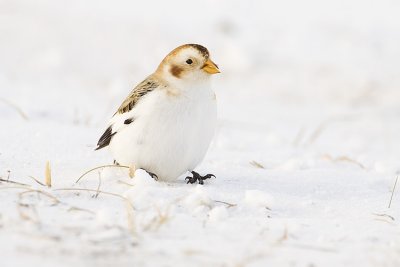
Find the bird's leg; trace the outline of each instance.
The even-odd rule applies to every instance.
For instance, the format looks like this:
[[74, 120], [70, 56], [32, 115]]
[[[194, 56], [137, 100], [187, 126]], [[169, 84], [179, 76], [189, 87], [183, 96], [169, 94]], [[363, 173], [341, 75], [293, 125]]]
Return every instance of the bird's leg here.
[[119, 166], [120, 164], [115, 160], [114, 159], [113, 164]]
[[208, 174], [204, 176], [202, 176], [198, 173], [194, 171], [190, 172], [192, 173], [193, 177], [192, 177], [189, 176], [184, 179], [187, 180], [187, 184], [193, 184], [197, 182], [202, 185], [204, 184], [204, 180], [209, 179], [213, 177], [215, 178], [215, 175], [211, 174]]
[[146, 170], [145, 170], [154, 180], [158, 181], [158, 176], [155, 174]]

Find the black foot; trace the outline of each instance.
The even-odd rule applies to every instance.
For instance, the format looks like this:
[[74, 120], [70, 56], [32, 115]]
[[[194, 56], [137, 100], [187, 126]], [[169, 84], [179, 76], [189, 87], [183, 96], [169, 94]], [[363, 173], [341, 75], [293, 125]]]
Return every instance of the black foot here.
[[193, 177], [192, 177], [189, 176], [184, 179], [187, 180], [187, 184], [193, 184], [197, 182], [202, 185], [204, 184], [204, 180], [209, 179], [213, 177], [216, 178], [215, 175], [211, 174], [208, 174], [204, 176], [202, 176], [196, 172], [192, 171], [191, 174], [192, 172]]
[[113, 164], [119, 166], [120, 164], [115, 160], [114, 159]]
[[145, 170], [154, 180], [158, 181], [158, 176], [155, 174], [146, 170]]

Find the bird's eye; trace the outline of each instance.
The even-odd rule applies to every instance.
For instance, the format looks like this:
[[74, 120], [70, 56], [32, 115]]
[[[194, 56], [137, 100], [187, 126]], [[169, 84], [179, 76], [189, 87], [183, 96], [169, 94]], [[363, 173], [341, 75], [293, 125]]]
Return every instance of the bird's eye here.
[[186, 62], [188, 64], [192, 64], [193, 63], [192, 59], [187, 59]]

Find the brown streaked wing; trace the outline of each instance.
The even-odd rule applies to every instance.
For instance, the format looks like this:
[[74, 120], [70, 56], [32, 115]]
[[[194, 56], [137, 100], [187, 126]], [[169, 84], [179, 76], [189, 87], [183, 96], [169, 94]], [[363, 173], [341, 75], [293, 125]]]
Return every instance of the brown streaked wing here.
[[133, 109], [133, 108], [139, 100], [142, 97], [156, 88], [159, 87], [159, 83], [158, 83], [154, 80], [150, 78], [148, 78], [142, 82], [134, 88], [127, 98], [124, 101], [118, 109], [116, 113], [114, 115], [118, 113], [121, 114], [128, 112]]

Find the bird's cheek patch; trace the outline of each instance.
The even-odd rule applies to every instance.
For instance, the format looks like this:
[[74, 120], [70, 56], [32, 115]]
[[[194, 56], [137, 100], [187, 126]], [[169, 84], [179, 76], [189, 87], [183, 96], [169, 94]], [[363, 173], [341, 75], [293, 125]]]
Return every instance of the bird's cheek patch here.
[[175, 65], [173, 65], [170, 70], [170, 73], [174, 76], [178, 78], [180, 78], [181, 72], [182, 74], [183, 69]]

